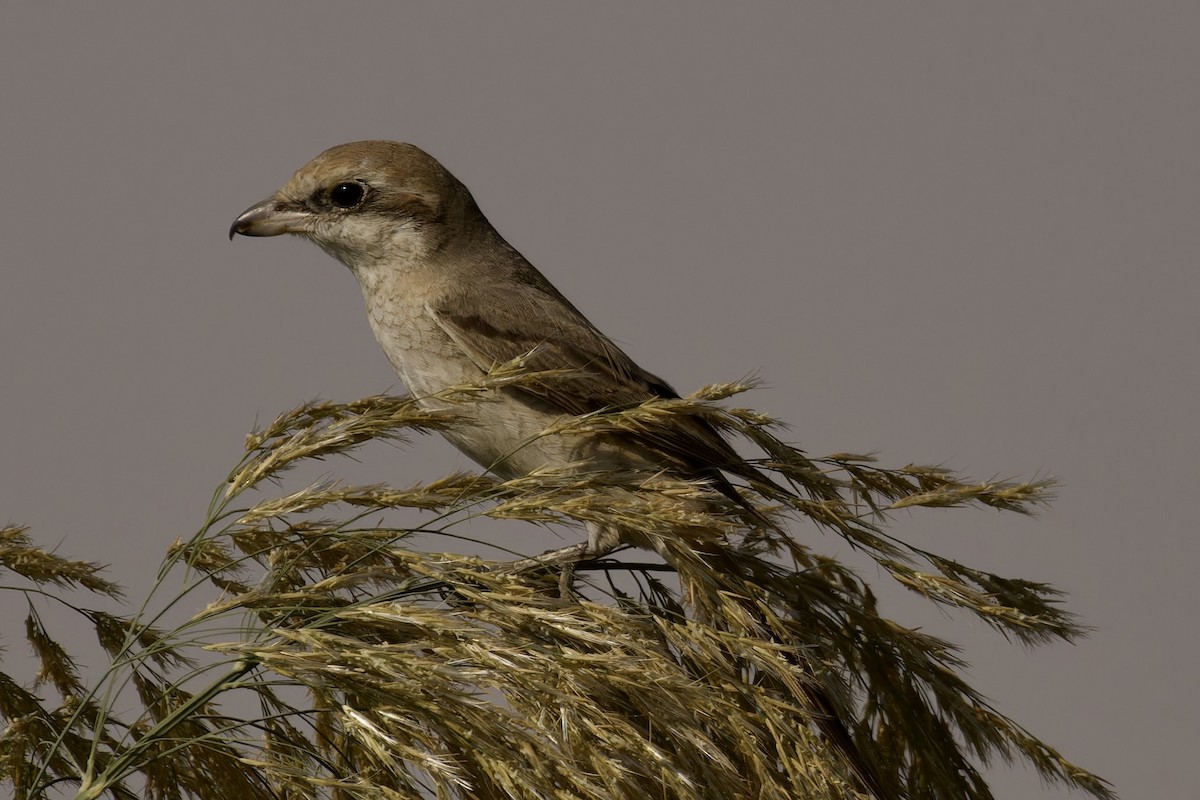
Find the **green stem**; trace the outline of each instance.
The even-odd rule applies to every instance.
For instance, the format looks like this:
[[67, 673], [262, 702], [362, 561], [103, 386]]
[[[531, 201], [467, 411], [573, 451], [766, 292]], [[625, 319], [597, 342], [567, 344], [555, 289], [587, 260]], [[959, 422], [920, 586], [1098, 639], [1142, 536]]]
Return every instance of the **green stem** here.
[[222, 692], [236, 687], [242, 678], [258, 667], [257, 660], [243, 659], [228, 673], [156, 723], [134, 744], [112, 760], [98, 777], [83, 776], [76, 800], [95, 800], [112, 784], [125, 775], [129, 770], [152, 745], [166, 737], [174, 727], [186, 719]]

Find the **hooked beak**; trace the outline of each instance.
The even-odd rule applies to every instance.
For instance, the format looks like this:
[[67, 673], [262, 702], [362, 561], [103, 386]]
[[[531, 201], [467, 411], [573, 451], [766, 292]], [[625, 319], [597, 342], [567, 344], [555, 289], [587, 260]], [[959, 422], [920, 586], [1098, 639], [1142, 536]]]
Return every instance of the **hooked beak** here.
[[273, 196], [250, 207], [235, 219], [229, 230], [230, 241], [237, 234], [258, 237], [276, 236], [287, 233], [303, 234], [307, 231], [312, 215], [307, 211], [289, 207], [283, 202]]

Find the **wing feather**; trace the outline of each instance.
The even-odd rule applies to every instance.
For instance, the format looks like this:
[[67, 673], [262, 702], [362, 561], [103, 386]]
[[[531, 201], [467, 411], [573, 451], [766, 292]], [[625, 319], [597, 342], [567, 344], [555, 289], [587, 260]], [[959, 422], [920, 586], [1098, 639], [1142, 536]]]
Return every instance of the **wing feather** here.
[[[523, 307], [490, 308], [487, 318], [446, 301], [427, 310], [443, 330], [483, 372], [524, 355], [530, 371], [570, 369], [578, 374], [568, 379], [533, 383], [513, 388], [518, 395], [558, 413], [576, 416], [611, 408], [627, 407], [655, 397], [676, 398], [680, 396], [660, 378], [642, 369], [547, 283], [543, 285], [550, 293], [521, 293], [527, 299]], [[689, 417], [669, 426], [622, 434], [623, 438], [654, 454], [662, 465], [690, 477], [709, 478], [717, 489], [745, 506], [745, 502], [720, 471], [727, 471], [760, 485], [771, 485], [771, 480], [743, 460], [714, 427], [702, 420]], [[543, 338], [532, 338], [531, 330], [548, 332]], [[529, 316], [539, 320], [539, 324], [530, 324]]]

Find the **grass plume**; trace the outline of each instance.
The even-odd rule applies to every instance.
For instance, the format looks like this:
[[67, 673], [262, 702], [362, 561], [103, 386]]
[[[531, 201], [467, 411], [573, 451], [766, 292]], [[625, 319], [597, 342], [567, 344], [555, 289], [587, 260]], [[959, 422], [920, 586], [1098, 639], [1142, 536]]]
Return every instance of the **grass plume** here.
[[[995, 759], [1029, 763], [1045, 778], [1099, 798], [1114, 798], [1111, 788], [1001, 713], [962, 678], [963, 659], [954, 645], [881, 616], [870, 588], [852, 569], [817, 550], [821, 528], [869, 555], [900, 585], [937, 604], [972, 614], [1007, 636], [1032, 645], [1085, 634], [1049, 585], [990, 573], [921, 549], [887, 532], [888, 514], [897, 509], [981, 506], [1027, 514], [1051, 498], [1053, 481], [970, 481], [940, 467], [881, 468], [872, 456], [839, 454], [814, 459], [779, 438], [780, 424], [760, 413], [724, 405], [748, 385], [725, 383], [683, 399], [659, 399], [562, 421], [559, 432], [645, 431], [679, 416], [697, 417], [754, 446], [777, 486], [740, 487], [769, 525], [748, 528], [728, 497], [666, 477], [544, 473], [504, 482], [485, 475], [456, 474], [415, 487], [351, 486], [331, 479], [280, 493], [278, 477], [300, 462], [349, 454], [369, 440], [392, 440], [457, 424], [453, 413], [423, 411], [410, 398], [374, 397], [348, 404], [314, 403], [289, 411], [247, 437], [245, 453], [216, 491], [200, 531], [170, 547], [153, 595], [126, 617], [67, 603], [87, 623], [112, 663], [91, 686], [35, 609], [69, 587], [118, 598], [98, 565], [61, 559], [36, 547], [22, 528], [0, 529], [0, 577], [31, 600], [25, 635], [42, 666], [32, 687], [0, 672], [0, 776], [16, 797], [287, 798], [805, 798], [840, 800], [863, 797], [853, 771], [822, 730], [821, 715], [836, 712], [891, 798], [992, 798], [979, 768]], [[412, 530], [377, 523], [397, 507], [429, 513], [422, 530], [451, 536], [464, 519], [486, 516], [546, 524], [588, 521], [637, 529], [665, 558], [577, 562], [569, 592], [549, 559], [498, 561], [416, 547]], [[454, 387], [442, 399], [474, 398], [521, 381], [570, 380], [570, 374], [524, 372], [505, 364], [481, 386]], [[168, 609], [199, 608], [183, 623], [167, 625]]]

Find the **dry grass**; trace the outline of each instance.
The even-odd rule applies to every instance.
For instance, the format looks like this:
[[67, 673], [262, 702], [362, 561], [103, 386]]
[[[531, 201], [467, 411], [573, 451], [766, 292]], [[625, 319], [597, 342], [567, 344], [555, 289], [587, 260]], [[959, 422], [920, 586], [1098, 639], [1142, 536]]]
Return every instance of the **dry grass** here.
[[[66, 650], [45, 630], [35, 609], [68, 585], [115, 596], [96, 565], [63, 560], [36, 547], [21, 528], [0, 530], [0, 571], [32, 599], [26, 635], [42, 665], [34, 688], [0, 674], [0, 775], [17, 797], [288, 798], [851, 798], [865, 796], [847, 747], [862, 754], [884, 797], [991, 798], [978, 767], [996, 758], [1029, 762], [1046, 778], [1106, 799], [1111, 789], [998, 712], [963, 680], [955, 646], [881, 617], [868, 587], [847, 566], [813, 551], [788, 531], [810, 538], [814, 523], [870, 555], [901, 584], [936, 603], [970, 612], [1009, 637], [1028, 643], [1073, 639], [1083, 633], [1050, 586], [991, 574], [911, 546], [885, 531], [889, 509], [978, 505], [1025, 513], [1049, 497], [1051, 481], [977, 483], [933, 467], [882, 468], [863, 455], [810, 458], [778, 439], [774, 420], [720, 403], [747, 387], [725, 384], [683, 400], [661, 400], [569, 421], [574, 430], [646, 429], [678, 415], [698, 416], [756, 446], [781, 489], [745, 490], [771, 525], [745, 526], [740, 510], [711, 490], [666, 479], [544, 474], [507, 482], [465, 473], [407, 489], [322, 482], [279, 496], [264, 494], [284, 470], [306, 460], [348, 453], [364, 442], [455, 425], [453, 414], [424, 412], [406, 398], [374, 397], [346, 405], [310, 404], [285, 414], [248, 438], [245, 454], [218, 491], [200, 533], [171, 547], [155, 594], [127, 618], [75, 607], [94, 630], [112, 665], [94, 685], [85, 685]], [[402, 506], [431, 511], [440, 530], [478, 515], [546, 522], [582, 520], [633, 528], [658, 545], [667, 563], [602, 560], [575, 565], [576, 591], [562, 593], [558, 570], [536, 558], [507, 563], [414, 549], [407, 530], [364, 523]], [[502, 368], [482, 387], [461, 387], [445, 396], [466, 397], [516, 381], [570, 379], [558, 374], [521, 375]], [[180, 626], [159, 630], [165, 611], [208, 594], [207, 608]], [[845, 725], [849, 746], [830, 735], [832, 713]], [[57, 700], [38, 697], [50, 686]]]

